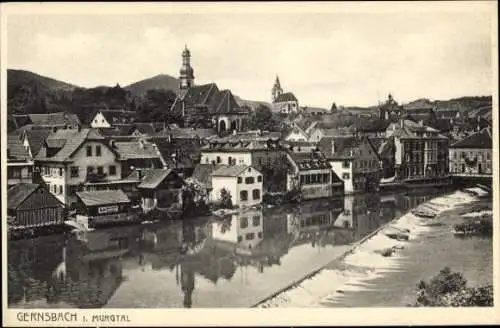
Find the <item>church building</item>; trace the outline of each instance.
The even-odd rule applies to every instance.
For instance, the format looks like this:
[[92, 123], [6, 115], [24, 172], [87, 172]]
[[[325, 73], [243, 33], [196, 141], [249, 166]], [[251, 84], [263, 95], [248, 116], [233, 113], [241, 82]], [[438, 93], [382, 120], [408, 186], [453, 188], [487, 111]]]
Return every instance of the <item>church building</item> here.
[[299, 104], [297, 99], [293, 93], [289, 92], [283, 93], [278, 76], [276, 76], [276, 79], [272, 89], [272, 103], [274, 111], [277, 111], [286, 114], [299, 111]]
[[245, 120], [249, 118], [250, 113], [239, 105], [230, 90], [220, 90], [215, 83], [211, 83], [200, 85], [196, 85], [194, 81], [194, 71], [190, 64], [191, 54], [189, 50], [186, 46], [182, 53], [182, 65], [180, 71], [179, 81], [180, 85], [180, 94], [176, 99], [170, 110], [180, 114], [184, 118], [185, 126], [196, 128], [215, 128], [219, 134], [226, 134], [235, 131], [241, 131]]

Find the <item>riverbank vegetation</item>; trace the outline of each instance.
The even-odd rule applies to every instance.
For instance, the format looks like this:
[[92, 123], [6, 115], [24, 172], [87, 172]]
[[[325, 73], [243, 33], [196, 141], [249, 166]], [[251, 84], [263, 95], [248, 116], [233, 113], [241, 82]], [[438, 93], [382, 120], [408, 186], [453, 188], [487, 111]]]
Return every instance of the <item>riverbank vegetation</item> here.
[[473, 306], [493, 306], [493, 285], [487, 284], [482, 286], [468, 287], [467, 281], [460, 272], [453, 272], [450, 268], [446, 267], [435, 276], [428, 282], [421, 280], [417, 286], [418, 287], [417, 298], [415, 306], [420, 307], [450, 307]]

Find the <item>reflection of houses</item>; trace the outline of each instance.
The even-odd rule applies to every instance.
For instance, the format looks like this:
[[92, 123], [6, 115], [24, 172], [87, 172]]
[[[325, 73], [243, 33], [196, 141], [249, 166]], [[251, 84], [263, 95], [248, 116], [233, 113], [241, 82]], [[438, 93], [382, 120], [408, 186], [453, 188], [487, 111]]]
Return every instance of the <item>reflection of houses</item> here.
[[200, 85], [195, 85], [193, 71], [190, 64], [191, 53], [186, 47], [182, 54], [183, 60], [183, 65], [180, 73], [180, 94], [176, 99], [170, 110], [181, 115], [189, 126], [194, 127], [209, 127], [215, 124], [219, 133], [225, 133], [228, 131], [241, 130], [243, 121], [248, 117], [248, 112], [239, 106], [230, 90], [224, 90], [220, 91], [215, 83]]
[[248, 211], [237, 215], [232, 215], [230, 224], [228, 229], [224, 224], [212, 224], [212, 238], [215, 240], [234, 244], [236, 247], [235, 251], [238, 253], [240, 251], [244, 253], [251, 251], [254, 248], [263, 240], [263, 218], [262, 211]]
[[324, 153], [330, 164], [333, 172], [343, 181], [346, 194], [364, 191], [376, 190], [379, 184], [381, 169], [377, 151], [369, 139], [365, 137], [330, 137], [322, 139], [318, 147]]
[[335, 224], [337, 226], [349, 227], [355, 230], [355, 235], [356, 239], [359, 239], [378, 228], [383, 223], [387, 222], [390, 219], [386, 217], [381, 217], [380, 212], [380, 196], [377, 194], [360, 194], [356, 195], [348, 195], [344, 197], [344, 211], [339, 215]]
[[9, 218], [12, 220], [8, 225], [17, 226], [21, 226], [25, 228], [30, 228], [64, 224], [64, 205], [54, 196], [47, 190], [43, 184], [23, 183], [18, 183], [7, 190], [7, 210]]
[[77, 201], [76, 208], [76, 219], [91, 228], [98, 226], [132, 221], [136, 219], [135, 216], [130, 213], [131, 201], [123, 191], [119, 190], [109, 190], [105, 191], [76, 192]]
[[232, 204], [238, 206], [251, 206], [261, 203], [262, 195], [262, 174], [251, 166], [243, 165], [222, 166], [222, 165], [210, 174], [212, 188], [210, 197], [212, 201], [217, 201], [221, 200], [221, 192], [224, 188], [231, 195]]
[[7, 186], [9, 187], [18, 183], [32, 183], [33, 162], [28, 149], [24, 147], [21, 140], [21, 136], [15, 132], [8, 135], [7, 144]]
[[449, 150], [450, 166], [450, 173], [455, 176], [463, 176], [478, 177], [482, 176], [487, 177], [491, 177], [493, 172], [492, 159], [493, 152], [491, 131], [488, 127], [451, 145]]
[[320, 152], [316, 151], [307, 153], [301, 153], [289, 151], [286, 156], [292, 166], [292, 172], [287, 177], [287, 181], [288, 191], [298, 187], [301, 191], [303, 199], [310, 199], [328, 197], [344, 193], [344, 187], [342, 182], [331, 169], [331, 167], [324, 155]]

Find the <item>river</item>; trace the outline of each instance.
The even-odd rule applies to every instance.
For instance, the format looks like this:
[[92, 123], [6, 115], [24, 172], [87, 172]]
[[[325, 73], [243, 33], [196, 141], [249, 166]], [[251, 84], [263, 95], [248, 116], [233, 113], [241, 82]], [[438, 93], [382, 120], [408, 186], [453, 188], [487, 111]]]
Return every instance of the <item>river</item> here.
[[[304, 202], [299, 206], [288, 206], [253, 210], [224, 218], [208, 218], [104, 229], [77, 235], [57, 235], [8, 242], [8, 307], [37, 308], [94, 308], [249, 307], [311, 272], [320, 269], [345, 252], [356, 242], [382, 225], [403, 215], [410, 209], [447, 191], [426, 189], [415, 193], [370, 194], [347, 196], [336, 199]], [[416, 253], [421, 262], [410, 264], [416, 266], [428, 266], [429, 274], [441, 269], [439, 261], [445, 258], [460, 268], [469, 270], [468, 278], [474, 279], [476, 272], [487, 271], [482, 276], [479, 272], [479, 280], [488, 275], [488, 261], [492, 262], [491, 240], [479, 241], [451, 242], [450, 249], [431, 250], [440, 253], [439, 260], [429, 264], [421, 254], [430, 251], [424, 239], [420, 239], [421, 247], [413, 247], [404, 251]], [[364, 306], [405, 305], [404, 296], [414, 292], [408, 289], [418, 277], [408, 274], [379, 277], [373, 285], [392, 291], [404, 285], [408, 290], [403, 296], [395, 292], [381, 293], [363, 291], [343, 297], [342, 301], [330, 302], [330, 306]]]

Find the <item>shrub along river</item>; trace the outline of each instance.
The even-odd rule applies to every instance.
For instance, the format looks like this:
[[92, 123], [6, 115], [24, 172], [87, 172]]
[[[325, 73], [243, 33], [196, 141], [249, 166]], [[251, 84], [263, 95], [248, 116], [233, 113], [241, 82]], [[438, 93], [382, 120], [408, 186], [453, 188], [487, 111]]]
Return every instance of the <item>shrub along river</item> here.
[[[43, 307], [54, 308], [66, 307], [85, 308], [243, 307], [251, 307], [310, 273], [326, 266], [319, 274], [306, 281], [319, 283], [320, 288], [307, 287], [304, 283], [271, 299], [259, 306], [403, 306], [413, 302], [418, 280], [432, 277], [445, 265], [464, 273], [470, 284], [492, 281], [492, 238], [477, 237], [461, 239], [453, 236], [451, 226], [462, 219], [459, 215], [474, 210], [468, 207], [457, 214], [458, 209], [444, 213], [438, 218], [441, 225], [422, 227], [422, 233], [415, 235], [392, 257], [385, 258], [378, 254], [361, 251], [341, 261], [333, 261], [351, 248], [353, 244], [385, 224], [397, 218], [408, 219], [407, 211], [448, 191], [443, 190], [421, 189], [416, 193], [371, 194], [348, 196], [336, 199], [305, 202], [296, 206], [285, 206], [248, 211], [223, 218], [206, 217], [190, 220], [111, 228], [76, 234], [58, 235], [8, 242], [8, 301], [10, 307], [39, 308]], [[491, 199], [479, 206], [491, 207]]]

